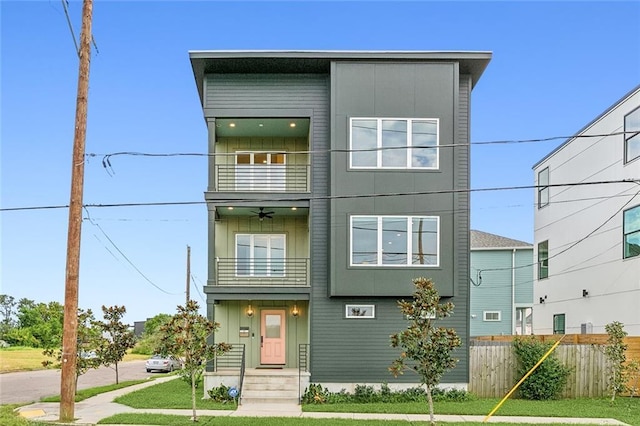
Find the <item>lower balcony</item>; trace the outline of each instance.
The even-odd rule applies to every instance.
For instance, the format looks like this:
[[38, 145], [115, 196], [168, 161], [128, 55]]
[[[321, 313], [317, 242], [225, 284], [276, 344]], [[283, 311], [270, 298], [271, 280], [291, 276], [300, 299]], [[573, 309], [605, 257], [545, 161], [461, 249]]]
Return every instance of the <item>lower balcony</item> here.
[[272, 287], [309, 287], [309, 258], [274, 259], [252, 260], [233, 258], [216, 258], [216, 277], [215, 286]]

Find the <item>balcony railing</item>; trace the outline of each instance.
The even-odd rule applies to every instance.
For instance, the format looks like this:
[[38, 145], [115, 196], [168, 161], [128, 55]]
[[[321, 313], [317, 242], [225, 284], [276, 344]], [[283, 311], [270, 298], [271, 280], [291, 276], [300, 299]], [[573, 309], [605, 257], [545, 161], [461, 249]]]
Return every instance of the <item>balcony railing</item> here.
[[305, 192], [309, 191], [309, 184], [308, 180], [309, 172], [309, 165], [300, 165], [295, 164], [291, 165], [215, 165], [215, 172], [216, 176], [215, 191], [243, 192], [248, 191], [287, 192]]
[[216, 262], [217, 268], [217, 285], [222, 286], [295, 286], [297, 287], [308, 286], [308, 269], [309, 259], [304, 258], [251, 260], [232, 258], [218, 258]]

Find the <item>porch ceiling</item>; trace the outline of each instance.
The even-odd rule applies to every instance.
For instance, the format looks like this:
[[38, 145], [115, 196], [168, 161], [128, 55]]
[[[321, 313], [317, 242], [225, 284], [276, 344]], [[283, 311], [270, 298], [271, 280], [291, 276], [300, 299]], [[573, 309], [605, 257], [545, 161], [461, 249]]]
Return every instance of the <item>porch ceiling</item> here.
[[[263, 203], [256, 207], [252, 206], [241, 206], [239, 207], [235, 206], [221, 207], [216, 208], [216, 214], [219, 218], [230, 217], [255, 217], [258, 221], [258, 216], [256, 212], [259, 212], [260, 207], [264, 207], [264, 212], [274, 212], [269, 215], [273, 218], [295, 217], [308, 216], [309, 212], [309, 208], [297, 207], [293, 210], [291, 206], [283, 207], [269, 207], [267, 203]], [[271, 219], [264, 218], [265, 221]]]
[[308, 137], [309, 133], [309, 118], [297, 118], [216, 118], [216, 137]]

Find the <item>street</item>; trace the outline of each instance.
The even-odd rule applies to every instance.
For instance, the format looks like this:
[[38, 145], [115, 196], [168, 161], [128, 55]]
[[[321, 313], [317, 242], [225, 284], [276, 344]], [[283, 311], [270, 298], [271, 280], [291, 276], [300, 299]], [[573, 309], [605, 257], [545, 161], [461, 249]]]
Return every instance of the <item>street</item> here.
[[[51, 370], [41, 370], [0, 374], [0, 403], [5, 404], [38, 402], [40, 398], [60, 394], [60, 370]], [[78, 389], [82, 389], [111, 384], [115, 384], [115, 370], [107, 367], [102, 367], [90, 370], [78, 379]], [[150, 378], [161, 373], [147, 373], [144, 364], [144, 360], [122, 362], [119, 366], [119, 382]]]

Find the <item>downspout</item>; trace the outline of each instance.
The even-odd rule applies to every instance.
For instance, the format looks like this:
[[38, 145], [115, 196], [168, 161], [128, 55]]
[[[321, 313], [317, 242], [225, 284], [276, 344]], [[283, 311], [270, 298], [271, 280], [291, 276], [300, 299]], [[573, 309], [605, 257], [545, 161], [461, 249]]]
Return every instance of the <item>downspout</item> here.
[[512, 251], [512, 282], [511, 289], [512, 289], [511, 293], [512, 301], [511, 299], [512, 313], [512, 334], [516, 334], [516, 318], [515, 295], [515, 280], [516, 274], [515, 269], [516, 251], [516, 247]]

